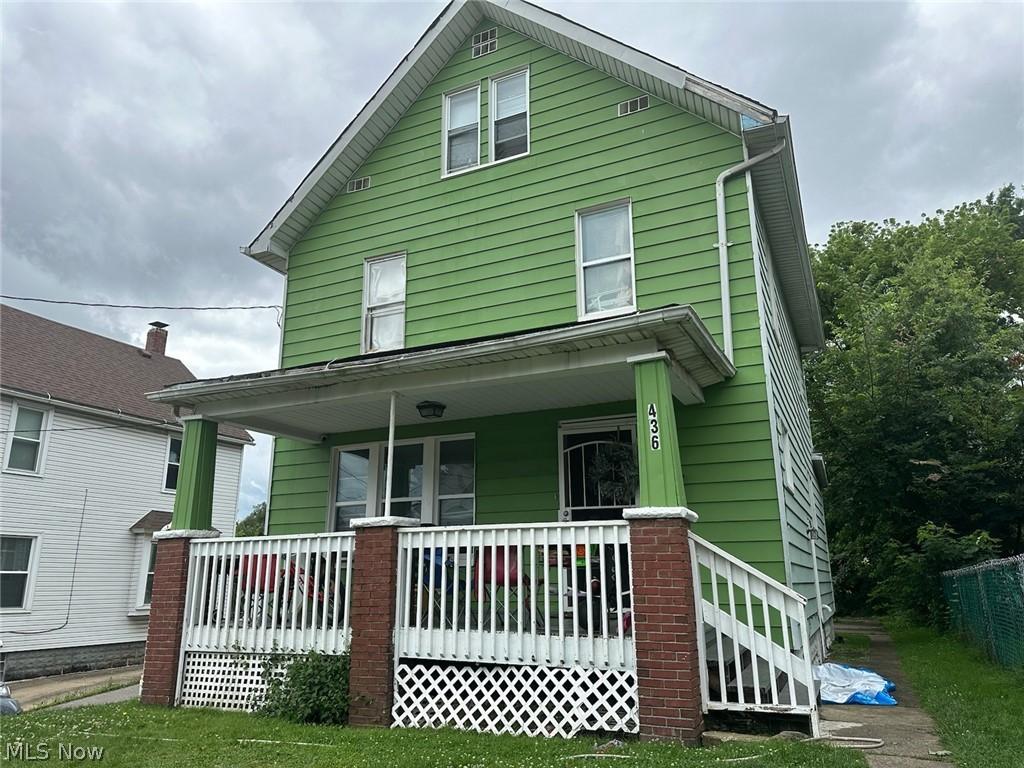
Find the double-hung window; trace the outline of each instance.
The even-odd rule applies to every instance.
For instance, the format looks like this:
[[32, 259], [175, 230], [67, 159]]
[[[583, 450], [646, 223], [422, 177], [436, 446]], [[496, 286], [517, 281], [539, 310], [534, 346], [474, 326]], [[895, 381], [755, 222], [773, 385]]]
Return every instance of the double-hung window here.
[[438, 496], [437, 517], [439, 525], [469, 525], [473, 523], [475, 507], [475, 444], [472, 438], [440, 440], [438, 452]]
[[629, 201], [622, 201], [577, 212], [577, 248], [578, 310], [580, 319], [606, 316], [632, 311], [636, 309], [631, 205]]
[[529, 148], [528, 71], [523, 71], [493, 79], [491, 83], [490, 100], [490, 121], [491, 161], [498, 161], [528, 154]]
[[156, 563], [156, 543], [151, 541], [142, 541], [143, 550], [139, 578], [137, 600], [137, 609], [148, 609], [151, 605]]
[[369, 353], [403, 348], [404, 344], [406, 280], [406, 262], [404, 253], [366, 260], [365, 266], [363, 340], [363, 351]]
[[49, 411], [27, 407], [16, 402], [12, 406], [11, 422], [14, 426], [7, 445], [4, 469], [12, 471], [38, 475], [42, 469], [42, 459]]
[[35, 537], [3, 535], [0, 538], [0, 610], [26, 610], [29, 606], [32, 566], [33, 547], [36, 541]]
[[451, 173], [479, 165], [480, 131], [480, 123], [479, 85], [445, 95], [445, 132], [444, 161], [445, 173]]
[[168, 445], [164, 478], [164, 490], [174, 492], [176, 489], [180, 467], [180, 461], [182, 445], [182, 438], [169, 437], [168, 441]]

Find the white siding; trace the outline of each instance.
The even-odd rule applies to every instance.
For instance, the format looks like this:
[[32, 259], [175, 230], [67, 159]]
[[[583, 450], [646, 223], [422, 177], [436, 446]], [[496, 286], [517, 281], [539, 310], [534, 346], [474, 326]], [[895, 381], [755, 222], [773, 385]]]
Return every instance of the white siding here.
[[[755, 219], [759, 277], [758, 286], [763, 314], [765, 353], [768, 364], [769, 388], [775, 435], [776, 471], [782, 480], [779, 485], [783, 501], [782, 518], [788, 577], [791, 586], [808, 598], [808, 622], [813, 634], [811, 644], [813, 653], [821, 654], [820, 630], [824, 629], [827, 637], [831, 637], [833, 599], [828, 544], [821, 491], [813, 474], [811, 458], [813, 448], [804, 374], [797, 343], [771, 260], [770, 250], [760, 221]], [[788, 440], [792, 482], [787, 484], [784, 469], [787, 451], [782, 448]], [[820, 619], [815, 580], [815, 567], [823, 605], [827, 606]], [[818, 538], [813, 547], [807, 530], [817, 527]]]
[[[49, 427], [58, 430], [47, 433], [46, 455], [41, 477], [0, 473], [0, 533], [38, 536], [37, 569], [28, 613], [0, 612], [0, 638], [5, 652], [146, 640], [147, 615], [135, 613], [140, 561], [150, 537], [129, 533], [129, 528], [150, 510], [172, 511], [174, 494], [162, 491], [168, 432], [107, 421], [72, 411], [56, 409]], [[233, 534], [243, 446], [221, 443], [218, 448], [213, 511], [213, 526], [227, 535]], [[88, 495], [69, 617], [68, 608], [76, 543], [86, 490]], [[5, 396], [0, 401], [0, 431], [9, 429], [12, 401]], [[55, 630], [29, 635], [11, 634], [15, 631]], [[0, 468], [6, 448], [6, 439], [0, 439]]]

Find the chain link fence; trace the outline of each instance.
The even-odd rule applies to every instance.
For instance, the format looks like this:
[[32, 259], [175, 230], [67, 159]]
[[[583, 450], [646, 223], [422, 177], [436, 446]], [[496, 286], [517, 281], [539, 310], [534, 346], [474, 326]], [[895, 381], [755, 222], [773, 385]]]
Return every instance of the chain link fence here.
[[1003, 665], [1024, 667], [1024, 555], [990, 561], [974, 566], [943, 572], [943, 587], [950, 610], [951, 624], [955, 630], [986, 651], [991, 658]]

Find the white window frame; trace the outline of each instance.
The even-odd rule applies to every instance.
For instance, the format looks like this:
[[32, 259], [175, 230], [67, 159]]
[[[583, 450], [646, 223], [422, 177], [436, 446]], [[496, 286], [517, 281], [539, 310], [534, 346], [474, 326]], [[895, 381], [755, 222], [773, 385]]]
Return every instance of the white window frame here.
[[[25, 404], [13, 399], [11, 406], [10, 416], [2, 471], [6, 473], [39, 477], [43, 476], [48, 445], [48, 434], [51, 427], [53, 416], [53, 409], [39, 406], [33, 403]], [[33, 438], [21, 437], [15, 433], [18, 413], [21, 408], [42, 413], [36, 461], [36, 467], [33, 471], [9, 466], [12, 448], [15, 438], [34, 442]]]
[[[176, 439], [180, 441], [183, 449], [183, 433], [179, 435], [171, 434], [167, 436], [165, 451], [165, 457], [160, 485], [161, 492], [173, 495], [176, 493], [176, 488], [168, 488], [166, 485], [168, 468], [172, 463], [170, 460], [170, 455], [172, 440]], [[180, 481], [181, 467], [181, 447], [179, 451], [178, 473], [177, 477]]]
[[565, 492], [564, 437], [568, 435], [592, 432], [615, 430], [628, 431], [632, 434], [634, 448], [638, 451], [636, 418], [636, 414], [624, 414], [592, 419], [571, 420], [560, 422], [558, 426], [557, 438], [559, 503], [558, 518], [560, 522], [571, 521], [571, 515], [568, 506]]
[[780, 453], [784, 487], [791, 492], [795, 492], [796, 486], [793, 464], [792, 439], [788, 429], [784, 424], [780, 424]]
[[[442, 93], [442, 157], [441, 174], [442, 178], [458, 175], [478, 169], [484, 165], [481, 161], [479, 146], [480, 142], [481, 121], [480, 116], [481, 110], [480, 97], [481, 85], [477, 82], [471, 85], [467, 85]], [[449, 171], [448, 164], [449, 131], [448, 127], [449, 117], [449, 104], [452, 97], [466, 93], [474, 90], [476, 94], [476, 132], [477, 162], [473, 165], [458, 169]]]
[[[488, 162], [479, 165], [495, 165], [524, 157], [530, 155], [531, 143], [530, 139], [531, 129], [530, 90], [530, 73], [529, 66], [510, 71], [490, 78], [488, 108]], [[500, 81], [518, 76], [525, 75], [526, 127], [526, 150], [521, 153], [497, 160], [495, 160], [495, 128], [497, 85]]]
[[[0, 608], [0, 615], [31, 613], [39, 559], [39, 553], [42, 543], [42, 536], [38, 534], [32, 534], [9, 532], [0, 532], [0, 536], [12, 538], [24, 538], [32, 540], [31, 546], [23, 604], [21, 608]], [[3, 571], [2, 573], [27, 573], [23, 571]]]
[[[368, 257], [364, 261], [363, 275], [361, 349], [363, 354], [399, 350], [405, 347], [406, 316], [408, 287], [407, 260], [407, 253], [403, 251], [379, 256]], [[370, 306], [369, 302], [370, 290], [370, 265], [389, 260], [401, 260], [403, 265], [403, 293], [401, 302], [393, 302]], [[390, 310], [401, 306], [403, 320], [402, 329], [402, 342], [400, 346], [392, 348], [376, 350], [370, 348], [372, 336], [371, 331], [372, 312], [384, 309]]]
[[152, 549], [154, 543], [151, 534], [139, 535], [141, 551], [137, 555], [137, 564], [134, 613], [148, 613], [152, 604], [145, 602], [145, 590], [147, 578], [150, 572], [148, 569], [151, 552], [153, 557], [153, 572], [155, 577], [155, 553]]
[[[632, 203], [630, 197], [575, 210], [577, 301], [578, 321], [617, 316], [637, 312], [636, 272]], [[625, 208], [628, 216], [629, 238], [629, 253], [605, 258], [584, 264], [583, 259], [583, 239], [582, 234], [583, 218], [589, 214], [597, 213], [618, 208]], [[585, 269], [628, 259], [630, 264], [632, 303], [626, 306], [597, 312], [586, 312], [586, 300], [584, 276]]]
[[[367, 480], [368, 488], [366, 504], [366, 517], [376, 517], [382, 514], [383, 457], [387, 447], [387, 441], [366, 443], [346, 444], [333, 447], [331, 454], [331, 467], [326, 530], [335, 532], [335, 513], [338, 506], [356, 506], [359, 502], [336, 502], [339, 453], [344, 451], [369, 450], [369, 470]], [[392, 502], [421, 500], [421, 522], [430, 525], [437, 525], [440, 506], [438, 493], [439, 485], [439, 471], [440, 443], [449, 441], [470, 440], [476, 441], [476, 433], [456, 433], [398, 440], [394, 441], [395, 446], [423, 444], [423, 494], [421, 499], [406, 497], [392, 497]], [[473, 520], [475, 525], [477, 512], [476, 495], [476, 474], [477, 464], [474, 453], [474, 494], [447, 494], [442, 498], [474, 498]]]

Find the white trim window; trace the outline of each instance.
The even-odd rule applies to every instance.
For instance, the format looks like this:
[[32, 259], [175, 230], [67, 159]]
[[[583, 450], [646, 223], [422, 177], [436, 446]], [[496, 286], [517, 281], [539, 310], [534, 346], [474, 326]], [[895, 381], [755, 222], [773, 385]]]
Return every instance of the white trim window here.
[[470, 87], [449, 93], [444, 95], [444, 125], [443, 168], [446, 175], [478, 166], [480, 157], [480, 88], [478, 84]]
[[577, 211], [576, 218], [578, 315], [580, 319], [589, 319], [633, 312], [636, 308], [636, 298], [631, 201], [625, 200]]
[[780, 425], [780, 447], [783, 481], [785, 488], [791, 491], [795, 491], [795, 478], [793, 468], [792, 441], [789, 431], [785, 425]]
[[560, 452], [559, 479], [560, 521], [575, 521], [621, 519], [623, 509], [635, 505], [637, 489], [636, 420], [631, 415], [604, 419], [564, 422], [559, 425], [558, 434]]
[[11, 423], [14, 429], [8, 433], [4, 464], [4, 471], [24, 474], [39, 475], [42, 471], [46, 442], [46, 436], [52, 413], [50, 409], [33, 408], [17, 402], [12, 402]]
[[405, 254], [394, 254], [366, 260], [364, 270], [363, 353], [377, 352], [404, 348], [405, 337], [406, 259]]
[[[473, 435], [454, 435], [396, 441], [391, 486], [391, 515], [418, 518], [426, 524], [455, 525], [471, 525], [475, 518], [475, 444]], [[338, 447], [334, 452], [333, 491], [329, 527], [333, 531], [347, 531], [353, 519], [383, 515], [388, 456], [386, 442]]]
[[136, 607], [140, 610], [149, 610], [151, 603], [156, 564], [156, 543], [146, 536], [141, 543], [141, 553], [139, 557], [139, 570], [136, 591]]
[[2, 534], [0, 538], [0, 611], [26, 611], [30, 608], [37, 546], [37, 536], [22, 536]]
[[170, 436], [168, 438], [163, 485], [163, 491], [174, 493], [176, 490], [180, 468], [182, 444], [182, 438]]
[[493, 163], [529, 154], [529, 70], [524, 70], [492, 79], [490, 84], [489, 105], [489, 158]]

